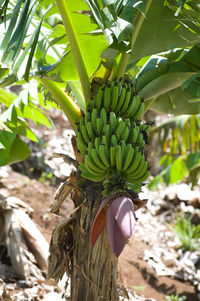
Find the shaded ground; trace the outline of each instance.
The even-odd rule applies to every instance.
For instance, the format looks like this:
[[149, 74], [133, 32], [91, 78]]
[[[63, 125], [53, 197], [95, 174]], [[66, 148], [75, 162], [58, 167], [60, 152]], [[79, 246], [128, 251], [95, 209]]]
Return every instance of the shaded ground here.
[[[153, 298], [159, 301], [165, 300], [163, 296], [174, 294], [186, 295], [188, 301], [196, 301], [198, 300], [193, 286], [189, 283], [182, 282], [168, 277], [158, 277], [155, 271], [149, 267], [148, 263], [142, 259], [142, 256], [144, 249], [150, 249], [149, 245], [143, 242], [137, 237], [132, 236], [128, 244], [119, 259], [119, 273], [120, 281], [132, 290], [137, 292], [138, 295], [143, 295], [146, 297]], [[14, 172], [9, 172], [9, 176], [1, 179], [0, 182], [0, 193], [5, 196], [10, 194], [19, 198], [33, 208], [34, 212], [32, 217], [47, 240], [49, 242], [50, 241], [51, 233], [55, 225], [69, 214], [72, 210], [73, 206], [70, 200], [63, 205], [61, 212], [62, 216], [57, 216], [49, 213], [51, 207], [53, 203], [53, 197], [55, 192], [55, 188], [35, 180], [30, 180], [26, 177]], [[149, 235], [149, 239], [151, 239], [151, 232]]]
[[149, 297], [154, 298], [158, 301], [165, 300], [164, 296], [173, 294], [177, 294], [187, 296], [186, 300], [191, 301], [198, 301], [194, 288], [188, 283], [183, 282], [170, 278], [171, 277], [158, 276], [153, 269], [149, 267], [148, 263], [141, 259], [142, 255], [144, 249], [148, 249], [148, 245], [147, 245], [136, 238], [132, 237], [128, 245], [123, 252], [119, 260], [121, 282], [126, 285], [133, 290], [134, 290], [139, 294]]

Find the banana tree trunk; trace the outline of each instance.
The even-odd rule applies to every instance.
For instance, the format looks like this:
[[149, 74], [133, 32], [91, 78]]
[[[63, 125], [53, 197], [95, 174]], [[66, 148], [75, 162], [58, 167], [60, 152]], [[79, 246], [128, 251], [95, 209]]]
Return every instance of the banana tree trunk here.
[[78, 181], [77, 189], [74, 190], [72, 196], [76, 209], [71, 218], [64, 221], [57, 226], [53, 232], [50, 247], [49, 272], [49, 276], [59, 280], [66, 270], [71, 279], [71, 301], [89, 301], [87, 300], [94, 301], [100, 300], [113, 301], [118, 301], [117, 286], [117, 260], [110, 247], [108, 240], [106, 231], [103, 232], [92, 249], [90, 245], [90, 233], [93, 221], [95, 217], [100, 204], [102, 200], [101, 195], [101, 186], [96, 184], [85, 184], [82, 186]]

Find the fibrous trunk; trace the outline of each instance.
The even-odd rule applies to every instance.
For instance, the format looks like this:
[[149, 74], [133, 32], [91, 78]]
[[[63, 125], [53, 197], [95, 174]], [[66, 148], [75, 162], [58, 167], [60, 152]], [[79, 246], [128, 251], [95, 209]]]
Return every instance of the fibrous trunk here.
[[100, 204], [102, 202], [101, 191], [101, 185], [92, 184], [89, 187], [87, 182], [87, 187], [82, 187], [82, 193], [80, 190], [76, 190], [72, 197], [77, 209], [72, 215], [70, 219], [64, 221], [56, 227], [53, 233], [50, 246], [49, 277], [53, 277], [58, 281], [66, 270], [71, 279], [71, 301], [94, 301], [100, 300], [113, 301], [118, 300], [117, 291], [117, 260], [110, 247], [107, 236], [106, 229], [101, 235], [92, 249], [90, 245], [90, 233], [94, 219]]

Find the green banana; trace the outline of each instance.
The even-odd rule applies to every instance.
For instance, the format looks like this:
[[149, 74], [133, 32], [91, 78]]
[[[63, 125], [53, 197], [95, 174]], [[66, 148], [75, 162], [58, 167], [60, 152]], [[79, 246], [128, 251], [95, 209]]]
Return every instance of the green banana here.
[[101, 173], [99, 173], [95, 170], [94, 170], [87, 164], [86, 166], [86, 162], [84, 162], [86, 169], [91, 175], [99, 177], [103, 177], [103, 179], [106, 175], [106, 172], [105, 174]]
[[97, 118], [96, 121], [96, 125], [97, 131], [100, 137], [102, 134], [103, 127], [103, 123], [101, 119], [101, 118]]
[[135, 173], [131, 176], [131, 175], [128, 176], [132, 177], [132, 176], [135, 177], [136, 178], [137, 177], [139, 178], [144, 174], [148, 167], [148, 163], [145, 159], [145, 156], [143, 155], [140, 161], [139, 165], [138, 167], [136, 172], [135, 170]]
[[96, 137], [95, 140], [94, 144], [95, 142], [95, 149], [98, 150], [100, 145], [100, 141], [101, 141], [100, 137]]
[[103, 143], [100, 143], [104, 145], [107, 146], [109, 145], [109, 141], [107, 136], [105, 135], [103, 135], [101, 141]]
[[87, 148], [87, 145], [86, 145], [82, 135], [80, 131], [78, 131], [76, 132], [77, 140], [77, 145], [81, 153], [84, 154]]
[[103, 170], [106, 169], [107, 169], [107, 168], [100, 158], [98, 153], [96, 149], [92, 149], [91, 154], [92, 157], [96, 165]]
[[137, 111], [134, 115], [133, 117], [135, 118], [133, 119], [140, 120], [143, 114], [145, 109], [145, 105], [143, 101], [140, 103], [140, 105]]
[[91, 114], [91, 120], [94, 131], [95, 133], [97, 130], [97, 122], [98, 112], [96, 108], [93, 108]]
[[125, 122], [121, 121], [119, 121], [117, 126], [115, 134], [118, 140], [120, 140], [121, 135], [125, 127]]
[[129, 136], [130, 132], [130, 130], [128, 126], [125, 126], [125, 127], [121, 135], [121, 139], [126, 142]]
[[98, 89], [98, 91], [96, 95], [95, 96], [94, 101], [99, 111], [103, 106], [103, 99], [104, 91], [104, 87], [100, 87], [102, 88]]
[[95, 139], [95, 134], [93, 129], [92, 122], [90, 121], [86, 123], [86, 127], [87, 131], [89, 137], [93, 140]]
[[131, 122], [129, 118], [125, 118], [127, 119], [124, 119], [124, 121], [126, 125], [126, 126], [131, 127]]
[[136, 178], [128, 177], [127, 176], [127, 181], [131, 181], [131, 183], [136, 183], [134, 184], [140, 183], [147, 179], [149, 175], [149, 171], [147, 169], [144, 174], [139, 178], [135, 177]]
[[93, 171], [96, 176], [96, 174], [99, 175], [97, 174], [101, 175], [101, 174], [103, 175], [104, 174], [104, 170], [96, 165], [96, 164], [93, 159], [91, 155], [91, 153], [89, 153], [89, 154], [85, 156], [85, 158], [84, 162], [86, 166], [86, 168], [92, 173]]
[[134, 154], [134, 149], [131, 144], [128, 144], [126, 147], [126, 151], [124, 155], [124, 159], [122, 171], [126, 171], [130, 164], [133, 158]]
[[120, 111], [120, 109], [122, 106], [124, 102], [126, 95], [127, 85], [124, 83], [121, 88], [121, 90], [117, 105], [116, 110], [116, 112]]
[[141, 123], [140, 126], [140, 130], [142, 131], [149, 132], [151, 128], [151, 125], [147, 123]]
[[116, 81], [112, 90], [111, 103], [111, 110], [115, 112], [116, 111], [117, 101], [118, 103], [119, 92], [120, 90], [117, 82]]
[[121, 147], [123, 156], [123, 160], [124, 160], [126, 153], [127, 146], [125, 142], [125, 141], [122, 140], [121, 143]]
[[135, 96], [134, 96], [132, 100], [130, 105], [129, 106], [127, 110], [124, 114], [125, 116], [129, 118], [133, 118], [137, 111], [141, 102], [140, 99], [141, 98], [137, 95]]
[[131, 124], [132, 129], [133, 128], [137, 127], [137, 125], [135, 121], [132, 121]]
[[130, 134], [128, 139], [128, 143], [130, 143], [135, 144], [138, 138], [139, 132], [139, 131], [138, 127], [134, 127], [136, 128], [132, 128], [130, 132]]
[[109, 121], [111, 128], [112, 133], [114, 133], [117, 125], [117, 120], [116, 116], [114, 112], [110, 112], [109, 119]]
[[120, 110], [120, 114], [123, 115], [126, 111], [129, 105], [131, 98], [131, 90], [128, 86], [126, 93], [126, 96], [123, 104]]
[[[144, 164], [143, 163], [145, 162], [145, 158], [144, 153], [143, 155], [140, 151], [141, 154], [139, 162], [136, 169], [132, 172], [130, 173], [129, 171], [131, 170], [129, 169], [128, 173], [127, 173], [129, 177], [133, 177], [131, 178], [138, 176], [136, 175], [140, 174], [141, 169], [141, 165], [143, 169]], [[139, 169], [139, 173], [138, 171]]]
[[94, 107], [94, 103], [92, 99], [90, 99], [87, 103], [86, 110], [89, 112], [91, 112]]
[[126, 184], [127, 188], [129, 188], [133, 190], [134, 192], [139, 193], [141, 190], [142, 184], [141, 183], [135, 184], [128, 182]]
[[111, 143], [114, 147], [115, 146], [118, 144], [118, 141], [115, 135], [113, 134], [111, 137]]
[[145, 132], [147, 132], [148, 133], [151, 129], [151, 125], [149, 124], [145, 124], [145, 130], [144, 128]]
[[108, 83], [105, 87], [104, 92], [104, 97], [103, 95], [104, 99], [104, 107], [106, 110], [107, 112], [108, 110], [110, 105], [111, 99], [111, 85], [109, 84]]
[[86, 145], [89, 141], [89, 138], [86, 127], [85, 125], [82, 125], [80, 129], [83, 139], [84, 139]]
[[90, 112], [86, 112], [85, 117], [85, 126], [87, 123], [88, 122], [92, 121], [91, 120], [91, 113]]
[[79, 130], [84, 124], [85, 126], [85, 117], [83, 117], [80, 119], [79, 126]]
[[141, 159], [142, 154], [140, 153], [142, 152], [140, 152], [138, 147], [135, 147], [134, 150], [134, 155], [132, 160], [126, 171], [126, 173], [127, 175], [133, 173], [137, 168]]
[[107, 122], [107, 114], [105, 108], [102, 108], [100, 112], [100, 118], [102, 121], [102, 122], [104, 126]]
[[91, 152], [93, 148], [93, 143], [90, 141], [88, 144], [87, 152]]
[[98, 176], [100, 175], [94, 175], [89, 172], [85, 165], [85, 164], [80, 163], [79, 166], [79, 167], [81, 171], [81, 176], [94, 182], [100, 182], [104, 180], [105, 176], [104, 175]]
[[115, 153], [116, 149], [115, 146], [111, 146], [110, 149], [110, 161], [111, 167], [115, 166]]
[[139, 133], [136, 143], [139, 147], [140, 146], [142, 145], [144, 141], [143, 136], [143, 134], [139, 132]]
[[143, 150], [146, 144], [147, 143], [143, 140], [145, 139], [143, 139], [140, 145], [140, 149]]
[[108, 140], [108, 144], [109, 143], [111, 136], [111, 128], [110, 124], [106, 124], [105, 126], [104, 124], [103, 130], [103, 134], [105, 134]]
[[116, 166], [116, 167], [118, 171], [121, 171], [122, 167], [122, 152], [121, 147], [120, 145], [116, 145], [115, 149], [116, 148], [115, 154]]
[[134, 86], [133, 82], [131, 82], [130, 87], [131, 85], [131, 89], [132, 97], [133, 97], [137, 94], [136, 91], [135, 87]]
[[105, 166], [109, 168], [110, 166], [110, 156], [109, 151], [107, 147], [108, 146], [102, 145], [100, 145], [99, 148], [98, 152], [101, 159]]

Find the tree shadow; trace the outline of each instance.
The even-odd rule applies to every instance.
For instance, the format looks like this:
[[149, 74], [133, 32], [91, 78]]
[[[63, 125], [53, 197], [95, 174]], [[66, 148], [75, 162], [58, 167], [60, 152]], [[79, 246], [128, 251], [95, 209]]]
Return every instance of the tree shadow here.
[[[142, 275], [145, 281], [154, 289], [160, 293], [161, 293], [164, 295], [178, 294], [176, 285], [172, 284], [167, 284], [169, 283], [163, 282], [161, 284], [162, 279], [160, 278], [159, 280], [159, 276], [156, 277], [150, 270], [145, 267], [141, 267], [138, 263], [131, 261], [129, 261], [129, 263], [135, 266]], [[186, 301], [198, 301], [198, 298], [196, 294], [194, 293], [184, 291], [180, 293], [179, 294], [179, 295], [184, 296], [186, 296]], [[164, 278], [163, 281], [165, 281]], [[167, 277], [166, 275], [165, 278]]]

